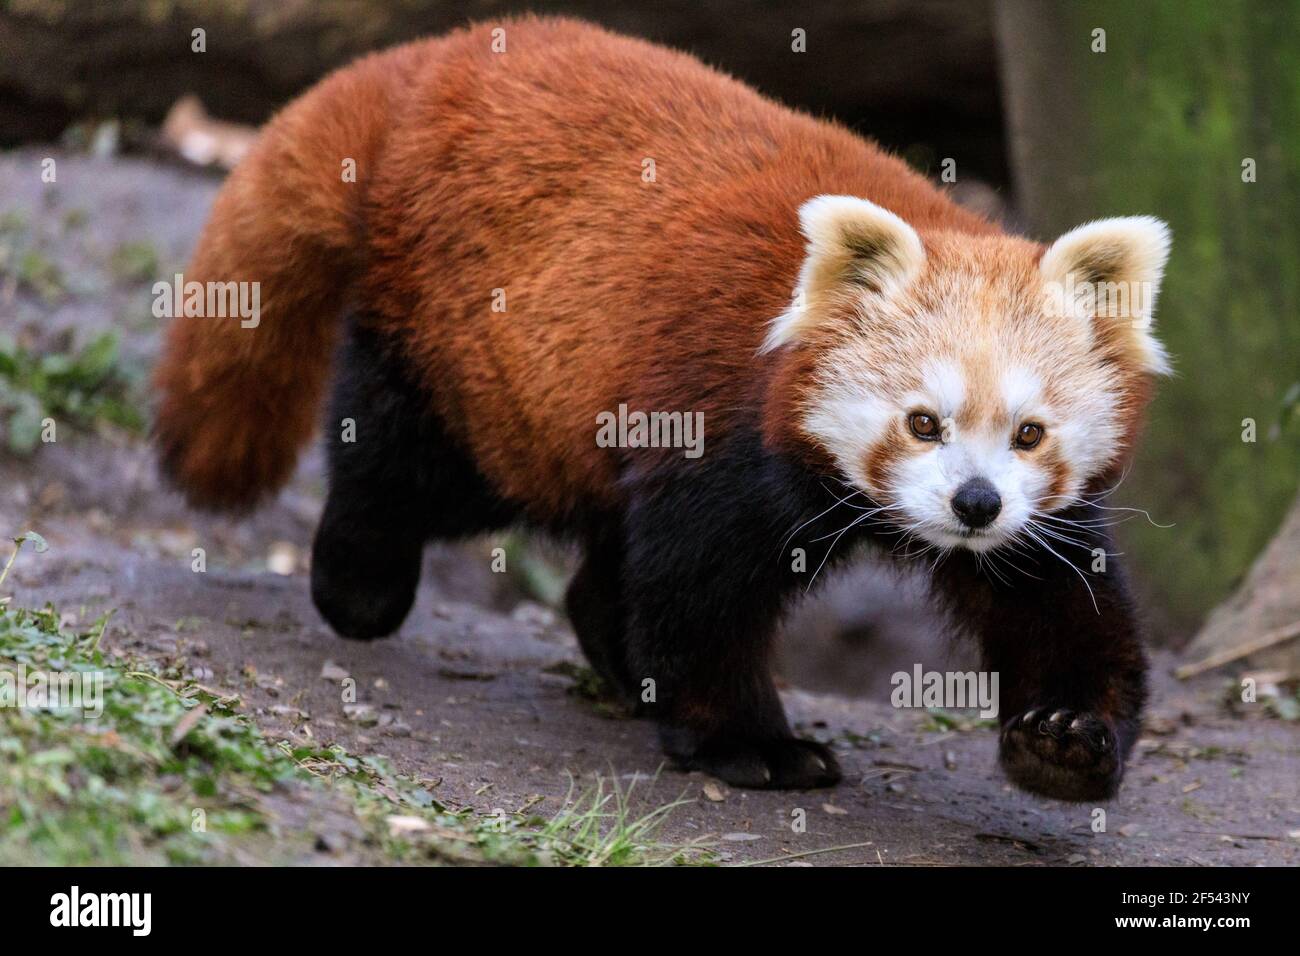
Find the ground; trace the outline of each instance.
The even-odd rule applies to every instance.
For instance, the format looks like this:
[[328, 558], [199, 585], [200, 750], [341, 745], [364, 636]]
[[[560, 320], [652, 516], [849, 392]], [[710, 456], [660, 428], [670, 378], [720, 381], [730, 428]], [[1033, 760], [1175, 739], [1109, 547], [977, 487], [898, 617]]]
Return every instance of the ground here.
[[[268, 739], [311, 748], [337, 744], [353, 755], [379, 755], [447, 807], [549, 816], [600, 780], [633, 790], [633, 802], [646, 811], [685, 798], [665, 813], [656, 839], [672, 845], [707, 844], [713, 862], [890, 865], [1247, 865], [1300, 863], [1300, 732], [1263, 706], [1226, 707], [1223, 673], [1180, 684], [1173, 679], [1174, 654], [1154, 652], [1152, 704], [1122, 794], [1101, 808], [1051, 802], [1013, 791], [995, 767], [996, 732], [965, 715], [894, 709], [888, 701], [887, 671], [862, 663], [860, 647], [843, 646], [841, 671], [855, 680], [829, 693], [823, 667], [816, 692], [787, 687], [786, 704], [800, 731], [833, 743], [845, 769], [845, 781], [834, 790], [794, 793], [741, 791], [663, 766], [651, 725], [622, 717], [588, 694], [580, 653], [564, 619], [491, 571], [489, 543], [430, 549], [417, 606], [397, 637], [371, 643], [342, 641], [321, 622], [309, 600], [306, 555], [321, 499], [320, 455], [307, 455], [290, 489], [254, 516], [238, 519], [196, 515], [158, 481], [144, 436], [99, 422], [68, 428], [57, 415], [57, 440], [0, 460], [0, 532], [36, 530], [50, 543], [46, 553], [23, 552], [0, 593], [13, 595], [13, 607], [56, 606], [72, 631], [114, 611], [100, 642], [103, 649], [228, 698]], [[157, 347], [159, 322], [150, 315], [149, 283], [180, 269], [216, 188], [215, 180], [146, 161], [59, 156], [57, 186], [41, 183], [40, 152], [0, 156], [1, 215], [12, 244], [0, 278], [0, 330], [36, 353], [49, 350], [70, 327], [82, 342], [99, 330], [116, 329], [125, 378], [146, 365]], [[344, 806], [295, 798], [276, 787], [257, 799], [274, 839], [239, 846], [242, 861], [377, 862], [386, 858]], [[788, 685], [802, 679], [798, 631], [787, 636], [782, 658]], [[356, 680], [356, 702], [344, 701], [346, 677]], [[194, 571], [194, 548], [203, 548], [206, 570]], [[944, 663], [913, 652], [932, 669]]]

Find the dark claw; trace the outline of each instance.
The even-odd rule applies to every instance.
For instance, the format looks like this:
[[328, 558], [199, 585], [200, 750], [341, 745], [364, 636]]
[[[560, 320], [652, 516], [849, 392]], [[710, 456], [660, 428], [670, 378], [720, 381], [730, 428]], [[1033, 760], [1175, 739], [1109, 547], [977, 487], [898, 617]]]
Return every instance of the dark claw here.
[[1059, 799], [1077, 801], [1109, 799], [1117, 792], [1123, 771], [1122, 761], [1118, 759], [1115, 730], [1106, 719], [1095, 714], [1060, 708], [1034, 708], [1006, 723], [1001, 739], [1001, 762], [1011, 780], [1028, 791]]
[[733, 786], [760, 789], [812, 789], [832, 786], [841, 780], [841, 772], [837, 761], [829, 749], [818, 742], [791, 737], [765, 740], [755, 740], [736, 738], [719, 738], [704, 743], [689, 755], [676, 755], [676, 759], [685, 769], [700, 770], [717, 777]]

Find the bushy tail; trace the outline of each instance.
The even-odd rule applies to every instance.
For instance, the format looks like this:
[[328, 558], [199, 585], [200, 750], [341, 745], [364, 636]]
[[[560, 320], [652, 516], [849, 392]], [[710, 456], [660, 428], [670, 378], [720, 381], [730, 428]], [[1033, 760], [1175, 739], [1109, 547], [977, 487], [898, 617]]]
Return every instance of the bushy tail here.
[[[368, 57], [327, 78], [273, 119], [221, 189], [184, 278], [183, 291], [216, 287], [216, 296], [204, 295], [204, 316], [174, 316], [153, 381], [160, 398], [153, 432], [163, 469], [196, 506], [223, 509], [247, 509], [288, 481], [300, 450], [314, 432], [338, 333], [342, 304], [358, 266], [360, 196], [367, 175], [373, 171], [395, 103], [434, 44], [421, 42]], [[231, 301], [229, 283], [258, 283], [243, 287], [245, 304], [259, 303], [257, 319], [209, 314], [208, 302]], [[355, 161], [356, 177], [344, 176], [348, 160]]]

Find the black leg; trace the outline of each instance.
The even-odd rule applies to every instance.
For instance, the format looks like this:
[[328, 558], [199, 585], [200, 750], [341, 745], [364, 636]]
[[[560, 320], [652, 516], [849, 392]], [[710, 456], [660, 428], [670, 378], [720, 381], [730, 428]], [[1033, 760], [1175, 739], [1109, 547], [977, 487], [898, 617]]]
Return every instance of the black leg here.
[[325, 428], [329, 460], [329, 494], [312, 550], [312, 596], [323, 617], [342, 636], [363, 639], [385, 636], [398, 628], [411, 608], [419, 579], [423, 545], [427, 540], [474, 534], [508, 524], [514, 511], [495, 498], [468, 460], [446, 436], [427, 399], [382, 338], [369, 331], [354, 327], [342, 352], [331, 409]]
[[[372, 482], [359, 487], [337, 477], [331, 480], [331, 492], [312, 547], [312, 599], [323, 617], [339, 635], [356, 639], [370, 639], [389, 635], [401, 625], [413, 603], [420, 575], [423, 539], [408, 526], [403, 525], [386, 506], [402, 500], [411, 505], [413, 497], [398, 498], [393, 488], [376, 489]], [[367, 497], [379, 490], [383, 504]]]
[[632, 698], [635, 691], [627, 669], [625, 632], [627, 623], [622, 597], [623, 552], [621, 530], [615, 522], [588, 536], [583, 562], [570, 583], [566, 595], [566, 610], [584, 653], [593, 668], [612, 689], [623, 697]]
[[[792, 735], [770, 673], [770, 646], [785, 597], [808, 575], [794, 575], [779, 553], [781, 537], [791, 527], [794, 515], [782, 511], [779, 500], [789, 487], [775, 480], [766, 492], [754, 462], [727, 462], [726, 453], [716, 453], [679, 478], [668, 478], [632, 501], [626, 519], [625, 588], [629, 672], [648, 713], [658, 721], [665, 752], [684, 768], [705, 770], [736, 786], [798, 789], [833, 785], [841, 772], [827, 747]], [[739, 467], [751, 480], [737, 484], [732, 472]]]
[[[1105, 569], [1094, 571], [1094, 548], [1114, 551], [1107, 536], [1081, 524], [1065, 533], [1082, 544], [1051, 540], [1053, 554], [1040, 544], [1030, 556], [1008, 554], [1011, 560], [1038, 579], [1000, 567], [1005, 583], [989, 576], [968, 553], [948, 555], [934, 572], [937, 594], [948, 601], [958, 622], [974, 631], [981, 643], [986, 668], [999, 673], [1002, 765], [1013, 782], [1026, 790], [1059, 799], [1079, 801], [1108, 799], [1117, 793], [1129, 753], [1138, 734], [1145, 696], [1145, 660], [1127, 588], [1114, 556], [1105, 557]], [[1081, 509], [1061, 516], [1097, 521], [1101, 512]]]

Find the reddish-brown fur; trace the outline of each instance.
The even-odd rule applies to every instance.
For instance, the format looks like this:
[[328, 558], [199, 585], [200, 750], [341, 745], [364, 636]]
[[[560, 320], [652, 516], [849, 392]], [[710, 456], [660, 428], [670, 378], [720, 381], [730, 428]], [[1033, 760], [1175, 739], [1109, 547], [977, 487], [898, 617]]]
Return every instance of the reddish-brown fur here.
[[[530, 18], [505, 22], [506, 52], [493, 53], [490, 24], [371, 56], [329, 77], [273, 119], [219, 196], [185, 279], [261, 281], [262, 316], [255, 330], [225, 318], [173, 321], [156, 381], [162, 396], [156, 429], [166, 466], [196, 504], [244, 507], [283, 484], [316, 422], [341, 312], [351, 306], [399, 337], [432, 394], [436, 410], [499, 493], [545, 518], [618, 498], [618, 459], [594, 443], [597, 412], [618, 408], [704, 411], [710, 443], [724, 437], [737, 409], [765, 408], [768, 441], [792, 440], [789, 385], [810, 355], [795, 349], [756, 359], [767, 323], [787, 306], [805, 251], [795, 212], [803, 201], [822, 193], [864, 196], [905, 218], [919, 233], [995, 234], [995, 227], [959, 207], [899, 160], [845, 129], [777, 105], [691, 57], [573, 21]], [[340, 170], [348, 157], [357, 162], [357, 182], [345, 182]], [[504, 289], [507, 312], [492, 311], [495, 289]], [[642, 181], [645, 159], [654, 161], [655, 182]]]
[[[916, 488], [938, 449], [911, 433], [901, 403], [860, 429], [861, 392], [842, 388], [873, 372], [898, 403], [922, 382], [931, 352], [956, 363], [966, 395], [955, 427], [1013, 439], [1006, 393], [1029, 385], [1101, 437], [1024, 451], [1055, 495], [1107, 480], [1130, 451], [1161, 351], [1131, 324], [1043, 312], [1044, 277], [1072, 273], [1081, 250], [1115, 258], [1115, 270], [1158, 279], [1168, 241], [1163, 225], [1146, 219], [1126, 238], [1099, 222], [1044, 249], [967, 213], [898, 160], [841, 127], [785, 109], [687, 56], [571, 21], [528, 18], [458, 32], [370, 57], [328, 78], [273, 120], [222, 190], [186, 275], [187, 282], [260, 282], [262, 311], [255, 329], [223, 317], [174, 320], [156, 378], [161, 397], [156, 429], [165, 468], [198, 505], [247, 508], [286, 481], [316, 422], [344, 314], [354, 317], [333, 406], [367, 437], [330, 442], [330, 493], [312, 550], [312, 599], [338, 633], [360, 639], [392, 634], [412, 606], [424, 542], [526, 519], [582, 538], [586, 556], [565, 597], [576, 635], [601, 677], [626, 692], [651, 679], [658, 695], [645, 701], [672, 759], [740, 786], [825, 787], [840, 777], [831, 749], [792, 736], [766, 663], [777, 616], [808, 570], [776, 558], [797, 533], [826, 561], [846, 530], [883, 545], [900, 531], [827, 515], [823, 477], [860, 471], [859, 490]], [[1145, 688], [1137, 630], [1118, 566], [1096, 575], [1034, 538], [1033, 572], [996, 580], [964, 546], [932, 565], [932, 588], [980, 641], [989, 668], [1004, 675], [1002, 762], [1021, 787], [1070, 800], [1113, 796], [1138, 729]], [[598, 446], [596, 416], [619, 409], [704, 414], [708, 457], [657, 469], [641, 451]], [[1110, 545], [1096, 505], [1074, 503], [1076, 549], [1089, 556]], [[797, 283], [812, 282], [811, 307], [787, 309]], [[1084, 471], [1068, 455], [1083, 446]]]

